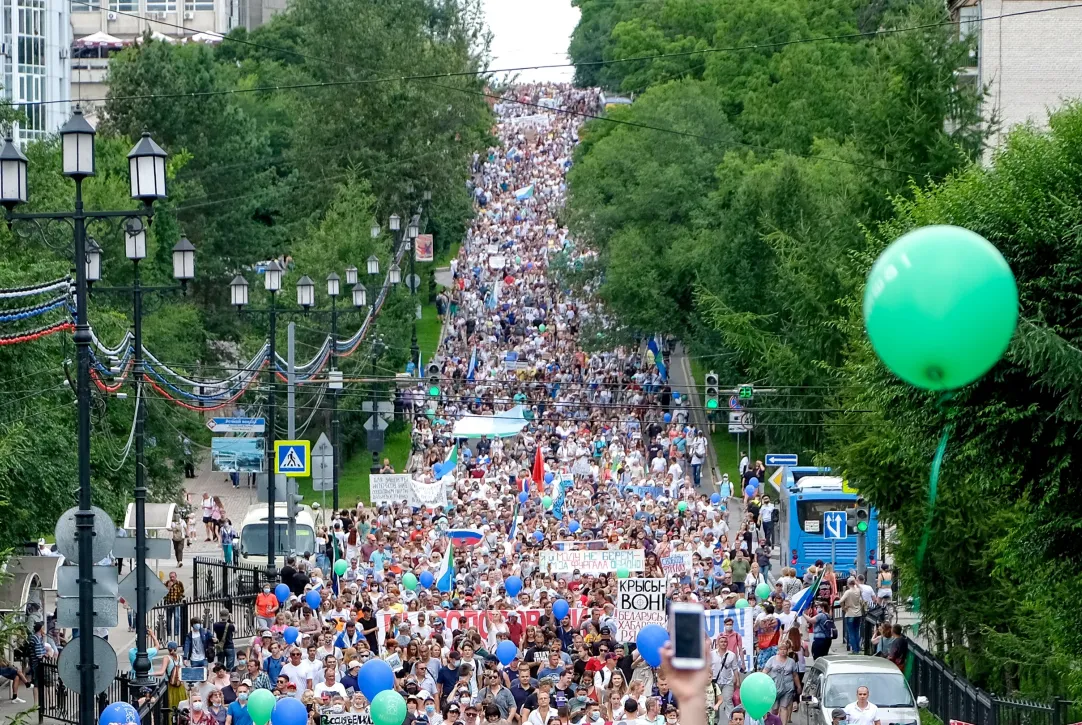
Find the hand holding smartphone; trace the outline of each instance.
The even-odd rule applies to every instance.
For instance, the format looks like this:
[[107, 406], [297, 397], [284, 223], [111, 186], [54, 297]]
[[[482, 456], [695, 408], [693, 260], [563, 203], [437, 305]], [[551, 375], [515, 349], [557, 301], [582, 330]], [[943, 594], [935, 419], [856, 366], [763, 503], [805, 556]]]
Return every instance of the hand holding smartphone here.
[[700, 669], [705, 666], [704, 637], [705, 629], [705, 618], [704, 609], [701, 604], [678, 602], [671, 602], [669, 610], [669, 634], [673, 649], [672, 666], [677, 669], [691, 670]]

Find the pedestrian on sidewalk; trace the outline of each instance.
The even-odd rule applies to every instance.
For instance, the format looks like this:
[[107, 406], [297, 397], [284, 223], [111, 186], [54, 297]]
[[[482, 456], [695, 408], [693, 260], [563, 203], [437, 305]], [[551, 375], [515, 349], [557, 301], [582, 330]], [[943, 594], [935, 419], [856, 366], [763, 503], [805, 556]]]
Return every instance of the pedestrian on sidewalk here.
[[856, 654], [861, 654], [861, 625], [864, 612], [864, 604], [861, 592], [855, 577], [849, 577], [847, 581], [847, 588], [840, 598], [840, 603], [842, 610], [846, 643], [849, 652]]
[[170, 572], [167, 584], [167, 593], [164, 598], [164, 604], [171, 605], [166, 611], [166, 633], [170, 636], [180, 636], [182, 631], [181, 624], [181, 606], [185, 597], [185, 591], [184, 584], [179, 579], [176, 572]]
[[183, 555], [187, 538], [187, 527], [178, 513], [169, 527], [173, 544], [174, 552], [178, 567], [183, 567]]
[[234, 545], [238, 534], [233, 527], [230, 519], [225, 517], [222, 527], [219, 532], [219, 536], [223, 551], [223, 559], [226, 564], [236, 564], [235, 551]]
[[205, 528], [205, 537], [204, 541], [208, 542], [215, 538], [214, 533], [213, 516], [214, 500], [208, 492], [204, 492], [201, 504], [202, 521]]
[[191, 479], [196, 477], [195, 472], [191, 440], [184, 436], [182, 440], [182, 445], [184, 460], [184, 470], [186, 478]]

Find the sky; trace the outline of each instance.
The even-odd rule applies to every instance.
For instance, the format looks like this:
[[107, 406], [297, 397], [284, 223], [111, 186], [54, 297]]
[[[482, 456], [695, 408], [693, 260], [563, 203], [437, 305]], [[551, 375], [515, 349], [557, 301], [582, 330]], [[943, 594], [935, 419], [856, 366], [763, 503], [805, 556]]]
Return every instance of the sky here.
[[[520, 0], [483, 0], [487, 24], [493, 35], [492, 47], [493, 61], [490, 67], [494, 69], [569, 62], [566, 54], [570, 36], [578, 20], [579, 10], [571, 6], [571, 0], [541, 0], [531, 3]], [[519, 79], [526, 80], [571, 81], [573, 67], [518, 72]]]

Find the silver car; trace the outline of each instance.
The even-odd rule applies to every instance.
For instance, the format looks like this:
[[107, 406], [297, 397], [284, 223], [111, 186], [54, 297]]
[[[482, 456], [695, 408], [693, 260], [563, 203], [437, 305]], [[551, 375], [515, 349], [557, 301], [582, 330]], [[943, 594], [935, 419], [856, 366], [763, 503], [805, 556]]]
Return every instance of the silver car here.
[[809, 664], [805, 673], [800, 708], [804, 725], [832, 725], [831, 712], [837, 708], [843, 708], [856, 701], [856, 690], [861, 685], [869, 688], [869, 701], [879, 708], [878, 719], [882, 725], [919, 725], [920, 717], [918, 709], [928, 706], [926, 698], [922, 697], [915, 700], [903, 674], [896, 665], [886, 659], [859, 655], [835, 655], [822, 657]]

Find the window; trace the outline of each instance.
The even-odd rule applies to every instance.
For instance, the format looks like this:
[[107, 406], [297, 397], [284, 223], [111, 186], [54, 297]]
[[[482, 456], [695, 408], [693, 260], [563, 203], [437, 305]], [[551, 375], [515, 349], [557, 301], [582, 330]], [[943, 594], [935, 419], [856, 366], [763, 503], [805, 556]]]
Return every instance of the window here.
[[[246, 524], [241, 531], [241, 554], [249, 556], [266, 556], [267, 548], [267, 523]], [[309, 525], [296, 524], [296, 552], [315, 551], [315, 539], [313, 530]], [[285, 555], [290, 553], [288, 537], [288, 524], [280, 519], [275, 520], [275, 546], [277, 555]]]
[[88, 0], [88, 3], [76, 2], [73, 0], [70, 2], [71, 12], [89, 12], [99, 10], [99, 8], [95, 0]]
[[20, 140], [41, 139], [45, 134], [45, 109], [41, 102], [46, 100], [45, 95], [45, 13], [44, 0], [18, 0], [16, 7], [17, 11], [15, 74], [18, 78], [18, 95], [12, 100], [26, 116], [26, 122], [19, 124]]
[[146, 7], [147, 12], [160, 12], [175, 13], [177, 10], [177, 5], [175, 0], [158, 0], [152, 1], [148, 0]]
[[139, 4], [137, 0], [111, 0], [109, 4], [109, 10], [113, 12], [138, 13], [139, 11]]
[[185, 2], [185, 11], [214, 11], [214, 0], [196, 0], [193, 2]]
[[980, 9], [979, 5], [960, 7], [958, 16], [959, 36], [960, 41], [968, 41], [970, 46], [969, 55], [969, 66], [976, 66], [979, 55], [979, 45], [980, 35], [979, 31]]
[[847, 705], [856, 701], [856, 691], [859, 686], [867, 687], [869, 691], [869, 701], [879, 707], [910, 708], [914, 707], [913, 697], [904, 677], [900, 671], [896, 673], [882, 673], [874, 672], [855, 674], [842, 673], [829, 675], [826, 679], [826, 684], [823, 696], [823, 707], [827, 709], [836, 708], [843, 708]]

